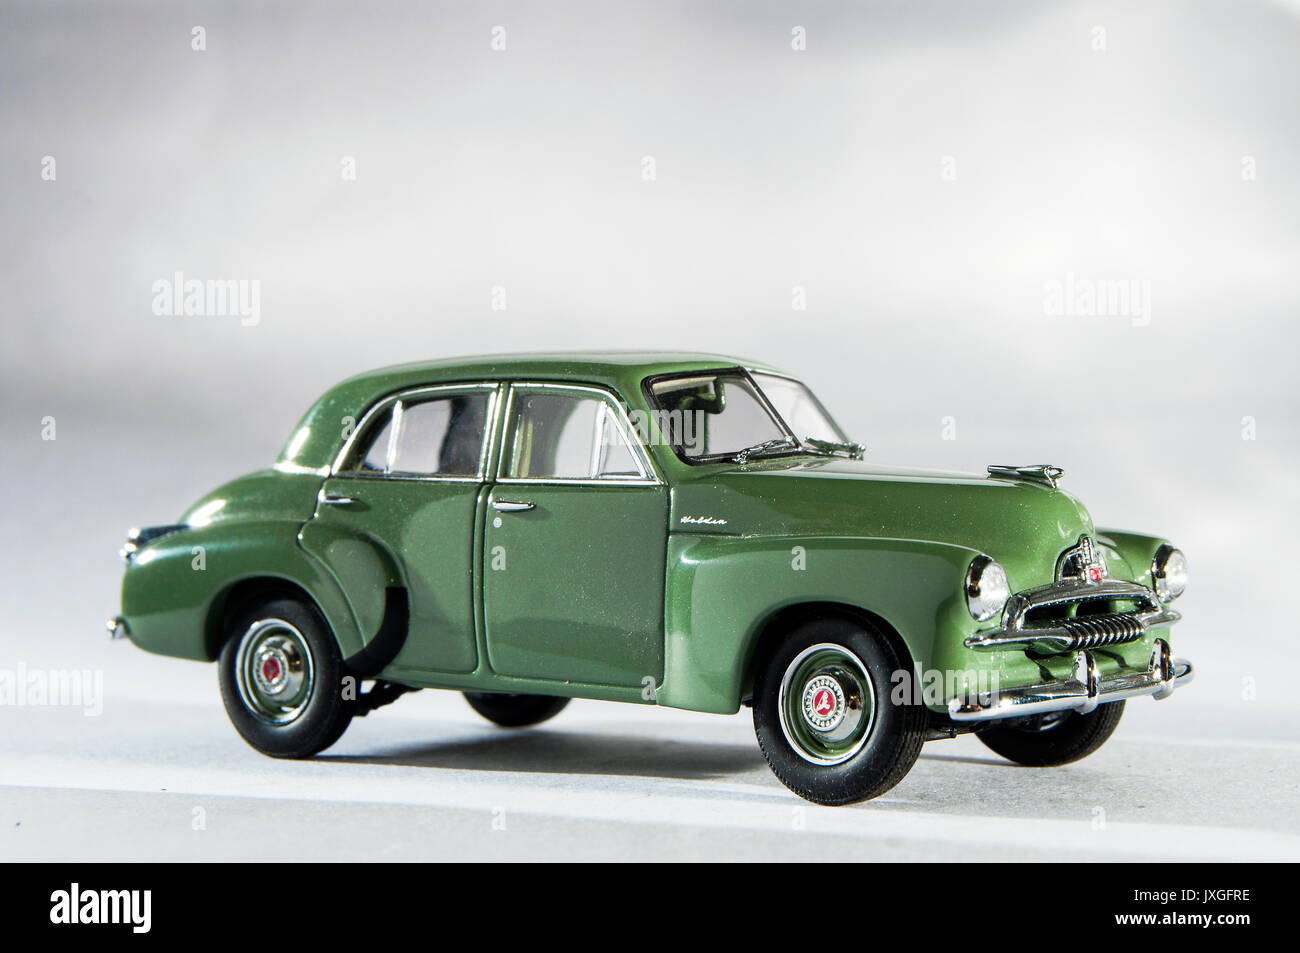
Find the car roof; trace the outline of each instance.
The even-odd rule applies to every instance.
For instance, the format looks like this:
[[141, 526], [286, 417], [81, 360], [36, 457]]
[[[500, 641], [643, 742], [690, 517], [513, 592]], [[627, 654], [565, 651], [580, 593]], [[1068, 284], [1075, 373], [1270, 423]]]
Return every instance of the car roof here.
[[368, 406], [380, 397], [413, 387], [445, 383], [509, 380], [569, 380], [608, 386], [626, 400], [636, 400], [641, 381], [650, 376], [741, 366], [753, 370], [781, 373], [774, 367], [747, 359], [711, 353], [638, 350], [608, 351], [540, 352], [468, 356], [401, 364], [368, 371], [344, 380], [327, 391], [314, 403], [284, 446], [278, 464], [316, 469], [330, 465], [339, 447], [344, 423], [349, 419], [357, 422]]
[[737, 366], [760, 370], [776, 370], [764, 364], [735, 356], [690, 351], [593, 350], [588, 351], [514, 353], [468, 356], [410, 363], [381, 368], [358, 375], [348, 380], [365, 380], [393, 375], [426, 377], [431, 381], [455, 378], [483, 376], [498, 379], [516, 379], [536, 375], [583, 376], [592, 380], [612, 380], [625, 378], [629, 369], [647, 376], [651, 374]]

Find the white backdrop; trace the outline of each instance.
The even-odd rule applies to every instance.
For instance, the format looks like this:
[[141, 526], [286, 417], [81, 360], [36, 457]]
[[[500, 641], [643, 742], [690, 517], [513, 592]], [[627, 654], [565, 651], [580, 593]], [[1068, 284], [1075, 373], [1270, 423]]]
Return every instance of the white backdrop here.
[[[308, 402], [339, 378], [376, 365], [483, 351], [620, 347], [716, 350], [773, 361], [806, 379], [875, 461], [980, 470], [989, 462], [1056, 463], [1101, 524], [1166, 534], [1188, 552], [1194, 574], [1175, 642], [1201, 673], [1160, 722], [1253, 738], [1296, 738], [1283, 710], [1300, 656], [1292, 606], [1298, 421], [1294, 370], [1300, 253], [1300, 13], [1295, 2], [827, 3], [280, 3], [30, 4], [0, 3], [0, 277], [4, 311], [0, 374], [6, 480], [0, 570], [6, 583], [0, 665], [91, 665], [106, 670], [110, 692], [215, 696], [215, 672], [102, 643], [102, 618], [116, 610], [121, 533], [130, 525], [167, 522], [216, 482], [268, 463]], [[156, 316], [152, 284], [179, 271], [192, 278], [260, 281], [260, 318]], [[1116, 316], [1050, 315], [1048, 293], [1070, 281], [1132, 280], [1149, 291], [1149, 310]]]

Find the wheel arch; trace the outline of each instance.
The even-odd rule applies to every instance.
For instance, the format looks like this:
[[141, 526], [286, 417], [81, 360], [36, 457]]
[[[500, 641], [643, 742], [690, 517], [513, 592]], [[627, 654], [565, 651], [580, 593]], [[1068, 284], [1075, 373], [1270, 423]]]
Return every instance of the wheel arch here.
[[820, 613], [856, 620], [879, 630], [914, 668], [953, 667], [966, 650], [960, 639], [972, 624], [964, 599], [963, 579], [974, 551], [957, 545], [924, 540], [804, 536], [766, 537], [684, 534], [670, 538], [665, 619], [665, 678], [655, 697], [664, 706], [722, 713], [733, 713], [752, 692], [756, 660], [769, 640], [798, 622]]
[[207, 607], [203, 634], [205, 650], [213, 659], [219, 655], [224, 645], [226, 624], [231, 617], [254, 603], [275, 598], [292, 598], [310, 607], [317, 615], [327, 631], [333, 631], [320, 605], [304, 587], [287, 577], [268, 574], [251, 576], [228, 582], [216, 592]]
[[822, 600], [796, 603], [775, 609], [756, 623], [746, 650], [741, 679], [741, 700], [746, 703], [752, 700], [753, 688], [761, 661], [773, 651], [780, 639], [807, 622], [818, 620], [840, 620], [868, 627], [885, 639], [904, 664], [912, 666], [916, 663], [912, 651], [895, 626], [882, 616], [864, 607], [848, 603]]

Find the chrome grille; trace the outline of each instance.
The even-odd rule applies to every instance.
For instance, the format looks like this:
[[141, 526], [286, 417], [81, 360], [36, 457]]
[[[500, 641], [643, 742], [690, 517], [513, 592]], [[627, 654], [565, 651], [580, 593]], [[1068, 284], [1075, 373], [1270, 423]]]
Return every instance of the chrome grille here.
[[1066, 620], [1059, 624], [1071, 638], [1067, 649], [1073, 650], [1126, 643], [1137, 640], [1143, 636], [1146, 626], [1133, 614], [1111, 614], [1082, 617]]
[[[1014, 645], [1040, 652], [1051, 653], [1132, 642], [1143, 637], [1148, 630], [1167, 627], [1180, 619], [1179, 614], [1161, 604], [1151, 590], [1137, 583], [1113, 579], [1103, 579], [1099, 582], [1065, 581], [1016, 593], [1008, 600], [1000, 626], [976, 632], [965, 640], [965, 646], [981, 649], [998, 649]], [[1130, 611], [1115, 611], [1127, 605], [1133, 606]]]

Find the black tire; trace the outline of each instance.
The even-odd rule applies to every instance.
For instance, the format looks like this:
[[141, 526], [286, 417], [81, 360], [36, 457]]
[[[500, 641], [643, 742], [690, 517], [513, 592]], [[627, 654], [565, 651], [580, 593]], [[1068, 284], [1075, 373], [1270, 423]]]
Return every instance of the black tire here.
[[1101, 704], [1090, 713], [1066, 712], [1063, 717], [1037, 716], [1012, 721], [980, 731], [976, 735], [986, 746], [1003, 757], [1020, 765], [1035, 767], [1059, 766], [1079, 760], [1093, 753], [1105, 743], [1114, 732], [1123, 714], [1125, 701]]
[[[772, 771], [790, 790], [809, 801], [826, 805], [842, 805], [878, 797], [897, 785], [913, 767], [926, 737], [929, 716], [914, 691], [896, 699], [894, 673], [906, 672], [911, 686], [912, 668], [910, 659], [902, 658], [883, 634], [862, 624], [840, 620], [815, 620], [803, 624], [770, 647], [759, 661], [753, 699], [753, 716], [757, 740]], [[837, 752], [822, 748], [821, 739], [843, 730], [856, 717], [856, 726]], [[832, 729], [813, 728], [809, 720], [822, 713], [811, 709], [826, 700], [830, 706], [829, 720], [840, 719]], [[830, 676], [840, 687], [840, 692], [832, 696], [817, 686]], [[808, 710], [804, 723], [798, 722], [799, 713]], [[873, 701], [869, 715], [864, 701]], [[823, 763], [833, 758], [843, 758], [836, 763]]]
[[[307, 758], [333, 745], [345, 731], [355, 711], [360, 685], [346, 670], [331, 631], [315, 607], [289, 597], [270, 597], [245, 605], [227, 618], [219, 664], [221, 695], [231, 722], [244, 740], [260, 752], [276, 758]], [[261, 688], [272, 683], [257, 679], [257, 673], [265, 674], [254, 655], [266, 666], [268, 657], [250, 649], [258, 645], [273, 655], [277, 647], [271, 644], [277, 636], [287, 640], [275, 664], [278, 671], [301, 676], [300, 701], [288, 712], [263, 711], [258, 705], [271, 698]], [[254, 631], [261, 624], [271, 624], [269, 629]]]
[[554, 717], [569, 704], [570, 698], [528, 694], [464, 692], [464, 696], [472, 708], [482, 716], [500, 726], [510, 728], [525, 727], [535, 725]]

